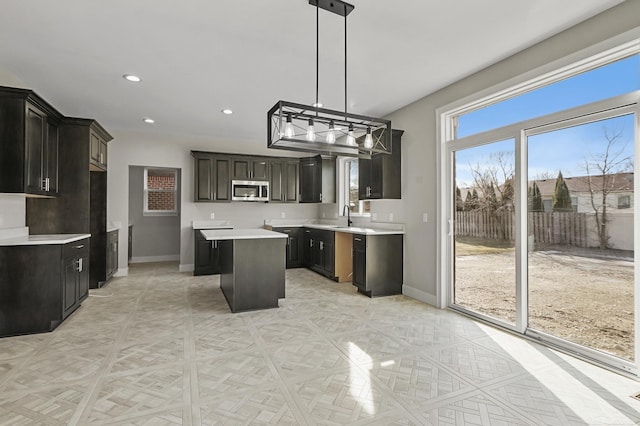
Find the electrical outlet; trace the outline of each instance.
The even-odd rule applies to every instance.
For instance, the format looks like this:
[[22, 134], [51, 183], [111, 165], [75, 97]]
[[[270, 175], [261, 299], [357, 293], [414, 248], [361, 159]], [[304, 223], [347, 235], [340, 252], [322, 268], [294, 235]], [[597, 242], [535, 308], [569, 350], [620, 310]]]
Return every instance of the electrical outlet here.
[[286, 217], [286, 213], [285, 212], [281, 212], [280, 216], [284, 219]]
[[392, 222], [393, 220], [393, 213], [389, 213], [389, 221]]
[[213, 212], [211, 213], [210, 214], [210, 219], [213, 220], [215, 219], [215, 213]]
[[425, 223], [429, 222], [428, 221], [428, 215], [427, 213], [423, 213], [422, 217], [422, 221]]

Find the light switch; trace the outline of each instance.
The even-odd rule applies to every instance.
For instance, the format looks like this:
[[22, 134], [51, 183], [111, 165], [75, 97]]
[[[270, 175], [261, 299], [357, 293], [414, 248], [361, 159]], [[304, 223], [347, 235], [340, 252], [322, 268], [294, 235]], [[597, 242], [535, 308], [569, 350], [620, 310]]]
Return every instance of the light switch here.
[[428, 221], [428, 215], [427, 213], [423, 213], [422, 217], [422, 221], [425, 223], [429, 222]]

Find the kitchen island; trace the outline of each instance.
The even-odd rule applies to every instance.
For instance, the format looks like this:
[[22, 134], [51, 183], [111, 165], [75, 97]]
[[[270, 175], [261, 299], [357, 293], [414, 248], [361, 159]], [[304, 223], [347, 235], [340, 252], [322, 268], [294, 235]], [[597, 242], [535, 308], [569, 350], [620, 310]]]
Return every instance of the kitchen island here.
[[232, 312], [239, 312], [278, 307], [278, 299], [285, 298], [285, 247], [287, 235], [263, 229], [217, 229], [215, 230], [201, 230], [201, 235], [220, 251], [220, 287]]

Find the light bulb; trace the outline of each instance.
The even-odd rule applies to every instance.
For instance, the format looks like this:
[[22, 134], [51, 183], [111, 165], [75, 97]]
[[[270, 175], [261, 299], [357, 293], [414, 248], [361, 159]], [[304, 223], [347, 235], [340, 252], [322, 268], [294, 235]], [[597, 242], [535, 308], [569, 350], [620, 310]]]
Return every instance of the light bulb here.
[[330, 144], [334, 144], [336, 142], [335, 131], [334, 122], [332, 121], [330, 121], [328, 134], [327, 134], [326, 138], [326, 142]]
[[306, 140], [312, 142], [314, 142], [316, 138], [313, 119], [309, 119], [308, 124], [308, 126], [306, 136]]
[[292, 115], [288, 114], [286, 120], [284, 135], [285, 138], [293, 138], [295, 133], [294, 128], [292, 122], [291, 116]]
[[373, 148], [373, 140], [370, 127], [367, 127], [367, 131], [364, 143], [364, 148], [369, 149]]
[[356, 146], [356, 142], [354, 132], [354, 128], [352, 123], [351, 125], [350, 123], [346, 141], [347, 145], [352, 146]]

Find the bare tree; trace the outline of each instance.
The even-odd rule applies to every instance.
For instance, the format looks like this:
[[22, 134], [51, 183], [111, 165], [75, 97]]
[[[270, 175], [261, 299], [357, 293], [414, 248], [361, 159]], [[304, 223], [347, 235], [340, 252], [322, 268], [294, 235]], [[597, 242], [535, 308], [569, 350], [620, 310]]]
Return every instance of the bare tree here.
[[608, 221], [607, 198], [610, 193], [621, 190], [626, 185], [616, 174], [633, 170], [633, 157], [626, 152], [626, 144], [623, 140], [623, 130], [613, 130], [603, 127], [604, 137], [607, 143], [603, 152], [592, 155], [584, 160], [584, 167], [586, 171], [591, 206], [594, 210], [600, 248], [604, 249], [608, 247], [609, 236], [607, 226]]
[[513, 210], [514, 188], [514, 179], [515, 175], [513, 153], [502, 151], [490, 154], [488, 164], [477, 164], [470, 167], [474, 183], [474, 188], [477, 188], [479, 193], [478, 208], [488, 212], [498, 225], [499, 234], [501, 238], [506, 238], [509, 230], [506, 228], [510, 222], [506, 220], [505, 215]]

